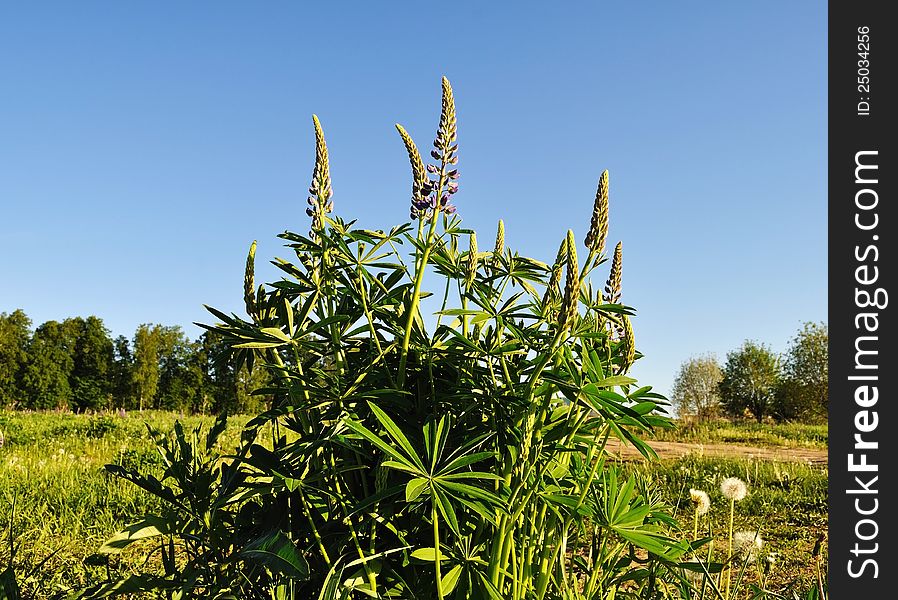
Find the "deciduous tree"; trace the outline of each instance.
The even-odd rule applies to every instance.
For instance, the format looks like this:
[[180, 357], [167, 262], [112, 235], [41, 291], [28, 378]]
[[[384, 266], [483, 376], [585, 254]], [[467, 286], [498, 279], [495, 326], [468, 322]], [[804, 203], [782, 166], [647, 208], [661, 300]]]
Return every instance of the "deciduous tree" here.
[[0, 312], [0, 407], [10, 407], [22, 402], [21, 385], [22, 372], [27, 360], [27, 354], [26, 349], [31, 336], [31, 321], [20, 308], [9, 314]]
[[727, 354], [727, 360], [723, 370], [723, 376], [720, 385], [721, 404], [727, 413], [737, 417], [741, 416], [747, 411], [760, 423], [766, 415], [772, 414], [780, 375], [780, 362], [778, 356], [766, 346], [752, 341], [745, 341], [742, 347]]
[[720, 400], [719, 385], [723, 377], [721, 369], [715, 357], [710, 355], [706, 355], [692, 358], [682, 364], [675, 380], [671, 398], [679, 416], [686, 419], [705, 421], [712, 419], [720, 413]]
[[39, 409], [68, 408], [72, 397], [70, 379], [74, 366], [75, 346], [78, 334], [77, 327], [73, 319], [67, 319], [61, 323], [53, 320], [44, 323], [35, 330], [27, 350], [27, 360], [23, 375], [23, 391], [25, 395], [25, 407]]
[[828, 413], [828, 329], [825, 323], [806, 322], [792, 340], [784, 360], [782, 380], [778, 390], [776, 412], [780, 420], [825, 421]]

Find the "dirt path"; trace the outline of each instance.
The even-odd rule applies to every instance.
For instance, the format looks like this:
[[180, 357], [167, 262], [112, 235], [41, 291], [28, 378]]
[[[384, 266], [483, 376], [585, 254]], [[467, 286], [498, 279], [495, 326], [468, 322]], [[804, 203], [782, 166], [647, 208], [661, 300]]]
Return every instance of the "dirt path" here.
[[[769, 461], [794, 462], [805, 462], [810, 464], [827, 465], [828, 451], [805, 448], [773, 447], [757, 447], [729, 444], [696, 444], [680, 442], [650, 441], [649, 444], [662, 459], [678, 458], [691, 453], [708, 456], [754, 458]], [[616, 439], [608, 439], [608, 450], [626, 460], [642, 458], [638, 451], [630, 445], [625, 445]]]

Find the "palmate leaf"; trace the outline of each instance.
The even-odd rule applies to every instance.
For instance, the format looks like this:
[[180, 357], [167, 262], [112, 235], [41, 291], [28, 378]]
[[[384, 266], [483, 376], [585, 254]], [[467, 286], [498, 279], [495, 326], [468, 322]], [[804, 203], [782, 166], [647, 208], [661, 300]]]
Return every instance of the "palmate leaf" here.
[[405, 451], [407, 458], [411, 460], [417, 467], [426, 472], [422, 459], [418, 456], [410, 442], [391, 418], [381, 409], [369, 400], [368, 405], [372, 412], [384, 428], [391, 439], [398, 444]]
[[[348, 419], [344, 422], [348, 428], [374, 445], [397, 463], [406, 467], [410, 472], [421, 475], [427, 475], [426, 470], [413, 464], [400, 452], [385, 442], [379, 437], [359, 422]], [[389, 466], [396, 469], [396, 466], [391, 463]]]
[[631, 476], [622, 487], [618, 486], [617, 474], [613, 472], [603, 476], [604, 488], [601, 517], [603, 525], [627, 541], [667, 560], [675, 560], [690, 548], [687, 542], [675, 540], [661, 532], [658, 526], [645, 522], [646, 517], [652, 512], [652, 508], [645, 503], [644, 499], [635, 492], [636, 479]]

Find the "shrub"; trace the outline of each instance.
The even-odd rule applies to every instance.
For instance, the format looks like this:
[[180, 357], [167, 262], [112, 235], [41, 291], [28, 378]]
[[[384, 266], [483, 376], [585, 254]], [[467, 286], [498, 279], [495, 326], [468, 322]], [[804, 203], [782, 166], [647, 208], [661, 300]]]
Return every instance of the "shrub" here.
[[[102, 596], [144, 589], [168, 589], [178, 597], [301, 598], [600, 598], [656, 585], [657, 565], [672, 565], [689, 547], [665, 534], [673, 523], [664, 506], [606, 464], [605, 441], [614, 436], [634, 445], [648, 458], [654, 453], [639, 437], [655, 427], [668, 427], [664, 398], [627, 375], [638, 354], [628, 307], [620, 304], [620, 244], [605, 289], [594, 289], [589, 276], [606, 260], [608, 173], [600, 178], [583, 257], [570, 230], [551, 265], [507, 249], [501, 220], [493, 248], [480, 250], [475, 233], [463, 228], [452, 200], [459, 186], [455, 107], [450, 83], [443, 78], [442, 108], [431, 163], [426, 167], [410, 135], [397, 124], [412, 169], [411, 222], [385, 232], [361, 229], [335, 215], [326, 144], [321, 124], [315, 117], [316, 159], [308, 201], [309, 233], [281, 233], [294, 258], [274, 260], [285, 277], [267, 286], [254, 283], [255, 242], [250, 248], [243, 289], [248, 318], [209, 309], [221, 322], [203, 326], [224, 338], [238, 355], [238, 364], [268, 369], [273, 406], [249, 422], [237, 453], [226, 457], [217, 455], [215, 429], [203, 444], [179, 431], [174, 439], [159, 437], [167, 468], [161, 481], [117, 467], [113, 470], [164, 499], [171, 510], [128, 528], [103, 548], [111, 554], [139, 539], [157, 539], [165, 573], [135, 576], [103, 584], [86, 595]], [[422, 312], [422, 299], [438, 307], [433, 323]], [[423, 287], [432, 272], [440, 283], [432, 294]], [[400, 247], [410, 247], [410, 260], [404, 260]]]

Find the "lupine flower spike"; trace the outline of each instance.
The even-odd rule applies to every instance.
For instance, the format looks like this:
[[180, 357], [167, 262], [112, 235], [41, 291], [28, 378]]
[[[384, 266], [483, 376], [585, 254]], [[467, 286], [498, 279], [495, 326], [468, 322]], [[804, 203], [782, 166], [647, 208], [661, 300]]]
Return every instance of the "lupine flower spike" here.
[[622, 327], [622, 341], [626, 352], [623, 363], [620, 369], [620, 374], [627, 373], [635, 361], [635, 337], [629, 316], [621, 315]]
[[619, 303], [621, 295], [622, 255], [622, 243], [619, 241], [615, 248], [610, 271], [604, 290], [604, 296], [603, 298], [606, 303]]
[[478, 251], [476, 233], [471, 232], [469, 240], [470, 244], [467, 261], [467, 269], [465, 283], [466, 290], [470, 290], [476, 275], [478, 264]]
[[[615, 248], [610, 271], [602, 296], [603, 303], [619, 303], [621, 297], [622, 251], [622, 243], [619, 241]], [[623, 334], [623, 327], [609, 320], [610, 333], [613, 340], [618, 340], [622, 338]]]
[[256, 313], [256, 302], [254, 276], [254, 260], [256, 249], [256, 241], [253, 241], [250, 247], [246, 263], [244, 283], [244, 294], [245, 306], [247, 314], [252, 318]]
[[505, 235], [504, 224], [501, 218], [498, 222], [498, 226], [497, 233], [494, 250], [494, 254], [497, 258], [503, 254], [505, 246]]
[[608, 231], [608, 200], [609, 196], [608, 191], [608, 172], [606, 169], [601, 175], [597, 189], [591, 222], [589, 231], [585, 239], [585, 246], [590, 249], [590, 254], [600, 255], [604, 248]]
[[431, 153], [432, 159], [439, 161], [439, 165], [430, 165], [427, 170], [435, 176], [435, 189], [441, 183], [446, 183], [445, 189], [435, 191], [443, 194], [438, 198], [434, 198], [433, 209], [448, 214], [452, 214], [456, 211], [456, 207], [450, 203], [451, 196], [457, 193], [459, 173], [454, 166], [458, 164], [457, 149], [457, 122], [453, 91], [447, 78], [442, 77], [442, 102], [440, 119], [436, 137], [433, 143], [435, 149]]
[[558, 288], [561, 278], [562, 271], [567, 253], [567, 236], [562, 241], [558, 250], [542, 302], [543, 315], [548, 319], [549, 315], [548, 310], [558, 297]]
[[401, 125], [397, 124], [395, 126], [401, 137], [407, 151], [412, 170], [413, 179], [412, 186], [410, 216], [412, 220], [417, 219], [420, 214], [428, 209], [431, 203], [429, 196], [432, 189], [431, 183], [427, 178], [424, 165], [417, 147], [411, 137]]
[[324, 226], [324, 214], [332, 212], [333, 206], [331, 199], [333, 194], [329, 170], [328, 152], [322, 128], [317, 116], [313, 115], [316, 140], [316, 158], [309, 192], [307, 213], [312, 219], [312, 238]]
[[567, 234], [566, 253], [567, 258], [566, 263], [566, 280], [560, 318], [560, 325], [563, 327], [569, 325], [577, 313], [580, 287], [579, 271], [575, 240], [573, 232], [569, 230]]

